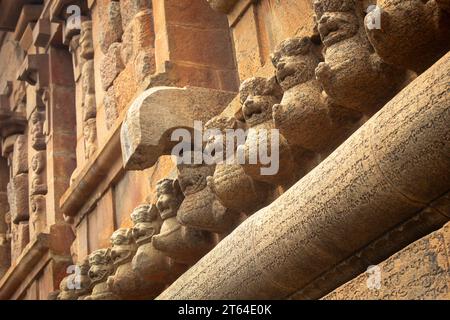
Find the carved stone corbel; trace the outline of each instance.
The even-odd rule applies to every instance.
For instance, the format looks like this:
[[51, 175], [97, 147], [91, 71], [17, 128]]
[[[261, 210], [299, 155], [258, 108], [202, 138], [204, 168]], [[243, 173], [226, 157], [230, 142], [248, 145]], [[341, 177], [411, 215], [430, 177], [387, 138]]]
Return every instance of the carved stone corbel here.
[[119, 298], [110, 291], [107, 282], [108, 277], [114, 273], [114, 267], [113, 262], [111, 258], [111, 249], [110, 248], [106, 249], [100, 249], [93, 252], [89, 255], [89, 260], [90, 268], [88, 273], [91, 284], [93, 288], [91, 295], [85, 297], [85, 300], [116, 300]]
[[76, 265], [75, 271], [76, 272], [68, 276], [63, 279], [60, 284], [60, 289], [58, 294], [56, 300], [83, 300], [91, 292], [92, 288], [91, 281], [88, 275], [90, 267], [89, 259], [87, 256], [80, 264]]
[[[242, 106], [242, 113], [249, 129], [246, 140], [244, 145], [238, 147], [238, 152], [244, 152], [245, 158], [245, 163], [241, 164], [246, 174], [258, 181], [269, 183], [275, 185], [282, 185], [287, 186], [296, 181], [298, 169], [293, 157], [292, 151], [283, 135], [279, 134], [277, 139], [273, 120], [272, 115], [272, 107], [280, 103], [282, 96], [282, 89], [277, 83], [275, 77], [268, 79], [260, 77], [256, 77], [245, 80], [241, 85], [240, 90], [240, 102]], [[260, 157], [261, 145], [266, 147], [266, 153], [271, 152], [272, 148], [272, 143], [278, 143], [279, 149], [279, 158], [274, 154], [272, 160], [278, 161], [278, 172], [271, 174], [263, 174], [263, 168], [270, 166], [263, 164]]]
[[18, 80], [24, 81], [33, 86], [40, 88], [48, 87], [49, 83], [49, 58], [47, 54], [28, 54], [25, 59], [18, 71], [17, 76]]
[[137, 207], [130, 216], [134, 225], [132, 231], [133, 237], [138, 246], [138, 248], [132, 262], [132, 266], [133, 270], [142, 282], [141, 287], [147, 297], [154, 298], [168, 284], [172, 282], [188, 268], [185, 265], [176, 263], [162, 252], [156, 249], [153, 244], [153, 237], [159, 233], [162, 223], [157, 206], [145, 204]]
[[316, 76], [332, 103], [369, 115], [374, 114], [402, 88], [407, 80], [407, 75], [404, 69], [387, 64], [375, 53], [367, 37], [363, 24], [364, 17], [360, 13], [362, 9], [362, 2], [351, 0], [314, 0], [314, 6], [318, 30], [324, 46], [324, 62], [320, 62], [316, 70]]
[[[450, 3], [448, 0], [432, 1], [414, 0], [410, 1], [378, 0], [377, 3], [378, 8], [368, 13], [365, 20], [366, 31], [370, 42], [373, 46], [377, 54], [386, 62], [406, 68], [414, 71], [420, 73], [424, 71], [428, 68], [442, 56], [450, 50]], [[371, 27], [371, 21], [379, 22], [379, 27]]]
[[[237, 158], [233, 164], [228, 163], [226, 158], [226, 162], [216, 164], [213, 175], [207, 177], [207, 182], [208, 186], [224, 206], [236, 212], [243, 212], [247, 214], [251, 214], [264, 205], [267, 199], [267, 192], [270, 187], [267, 184], [254, 180], [246, 174], [241, 165], [237, 164]], [[206, 130], [219, 130], [222, 135], [219, 139], [221, 139], [223, 144], [223, 151], [227, 153], [228, 143], [226, 133], [227, 129], [240, 130], [245, 130], [243, 123], [239, 121], [234, 117], [216, 116], [205, 124]], [[221, 142], [216, 140], [219, 138], [212, 134], [208, 139], [206, 150], [209, 147]], [[234, 151], [237, 151], [233, 141]]]
[[[309, 37], [289, 38], [280, 44], [272, 56], [272, 61], [275, 68], [277, 80], [284, 92], [281, 103], [273, 106], [273, 115], [275, 126], [286, 139], [290, 146], [294, 148], [300, 147], [307, 150], [319, 153], [336, 146], [350, 132], [349, 128], [356, 129], [355, 125], [362, 114], [328, 104], [322, 93], [322, 87], [315, 78], [315, 70], [322, 58], [317, 47], [313, 43]], [[351, 121], [346, 121], [352, 113]]]
[[124, 166], [126, 170], [142, 170], [154, 165], [160, 156], [164, 154], [170, 154], [175, 143], [169, 139], [174, 130], [181, 128], [193, 128], [195, 121], [207, 121], [216, 115], [221, 113], [226, 106], [230, 103], [235, 96], [233, 92], [193, 87], [179, 88], [173, 87], [154, 87], [143, 92], [129, 108], [121, 129], [121, 143]]
[[153, 237], [153, 243], [155, 248], [161, 251], [176, 262], [181, 264], [192, 265], [208, 252], [215, 245], [213, 237], [211, 233], [201, 230], [194, 229], [189, 227], [183, 226], [177, 221], [177, 211], [181, 204], [183, 197], [177, 180], [163, 179], [157, 183], [157, 201], [156, 205], [160, 213], [163, 222], [160, 233]]

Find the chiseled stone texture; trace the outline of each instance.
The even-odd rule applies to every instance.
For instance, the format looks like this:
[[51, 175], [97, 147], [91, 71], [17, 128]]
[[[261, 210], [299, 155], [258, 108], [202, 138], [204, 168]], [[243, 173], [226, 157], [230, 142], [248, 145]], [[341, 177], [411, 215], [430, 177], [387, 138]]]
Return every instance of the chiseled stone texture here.
[[101, 27], [100, 38], [100, 45], [102, 52], [106, 54], [110, 46], [115, 42], [119, 42], [121, 38], [123, 33], [121, 16], [120, 7], [120, 2], [116, 1], [108, 0], [102, 0], [98, 1], [99, 7], [99, 23]]
[[100, 73], [103, 89], [106, 91], [112, 85], [114, 80], [116, 79], [118, 75], [125, 67], [122, 61], [121, 52], [121, 43], [113, 43], [109, 48], [107, 53], [104, 57], [101, 63], [100, 68]]
[[23, 174], [20, 174], [12, 178], [12, 179], [8, 185], [8, 199], [10, 206], [11, 217], [13, 223], [18, 224], [19, 222], [28, 220], [29, 216], [29, 196], [28, 198], [29, 191], [29, 187], [28, 174], [27, 173]]
[[19, 135], [16, 140], [14, 145], [14, 149], [12, 165], [13, 173], [14, 176], [23, 173], [27, 173], [28, 171], [28, 156], [27, 137], [24, 135]]
[[120, 9], [122, 21], [122, 27], [124, 31], [128, 25], [130, 22], [137, 13], [142, 10], [149, 9], [152, 7], [151, 0], [128, 0], [126, 1], [120, 1]]
[[450, 299], [450, 255], [450, 223], [441, 229], [415, 242], [378, 265], [379, 270], [371, 269], [345, 284], [323, 298], [327, 300], [350, 299], [354, 300], [367, 299], [442, 299], [446, 300]]
[[361, 248], [381, 237], [394, 227], [413, 217], [430, 203], [450, 190], [450, 160], [448, 156], [450, 109], [450, 93], [447, 88], [450, 77], [450, 52], [420, 76], [401, 92], [317, 167], [267, 207], [252, 215], [211, 251], [160, 295], [159, 299], [262, 299], [285, 298], [303, 288]]

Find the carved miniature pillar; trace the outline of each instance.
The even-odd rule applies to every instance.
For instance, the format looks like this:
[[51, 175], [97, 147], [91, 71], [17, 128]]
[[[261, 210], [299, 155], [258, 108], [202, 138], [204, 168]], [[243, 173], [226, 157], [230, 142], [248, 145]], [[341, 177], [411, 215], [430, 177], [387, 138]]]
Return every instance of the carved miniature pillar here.
[[406, 80], [406, 72], [402, 69], [385, 63], [374, 51], [368, 40], [364, 27], [364, 22], [362, 2], [353, 0], [315, 0], [314, 5], [318, 30], [324, 45], [324, 62], [319, 63], [316, 72], [317, 78], [333, 104], [352, 109], [370, 116], [377, 111], [403, 87]]
[[[369, 40], [378, 55], [386, 62], [412, 70], [420, 74], [433, 64], [437, 60], [450, 50], [450, 17], [449, 4], [448, 0], [434, 1], [413, 0], [409, 1], [377, 0], [378, 8], [368, 13], [364, 22]], [[371, 24], [372, 22], [379, 23], [379, 26]]]
[[153, 243], [155, 248], [161, 251], [176, 262], [181, 264], [192, 265], [214, 247], [215, 241], [211, 233], [201, 230], [194, 229], [190, 227], [182, 226], [177, 219], [177, 212], [183, 200], [183, 196], [177, 181], [169, 179], [163, 179], [157, 183], [157, 201], [156, 205], [160, 213], [163, 222], [160, 233], [153, 237]]
[[[233, 232], [233, 237], [227, 237], [198, 263], [179, 278], [158, 299], [284, 299], [297, 292], [326, 272], [399, 225], [415, 216], [431, 203], [450, 191], [450, 160], [448, 156], [450, 111], [450, 92], [447, 87], [450, 80], [450, 52], [407, 86], [316, 168], [270, 205], [251, 216]], [[436, 206], [443, 219], [449, 219], [448, 206]], [[417, 229], [409, 230], [411, 236], [424, 233], [423, 225], [417, 225]], [[389, 247], [398, 245], [403, 239], [391, 239]], [[352, 263], [359, 266], [363, 259], [357, 255]], [[377, 261], [368, 261], [371, 265]]]
[[[47, 225], [51, 226], [62, 223], [64, 219], [61, 211], [59, 202], [62, 195], [69, 186], [70, 176], [74, 170], [76, 165], [76, 158], [75, 154], [76, 146], [76, 126], [75, 103], [75, 90], [73, 70], [71, 60], [71, 56], [68, 50], [51, 46], [48, 50], [49, 58], [50, 85], [48, 89], [47, 107], [49, 117], [46, 121], [48, 126], [47, 157], [46, 162], [47, 166], [47, 182], [48, 188], [46, 204], [47, 218]], [[69, 236], [69, 230], [66, 235]]]

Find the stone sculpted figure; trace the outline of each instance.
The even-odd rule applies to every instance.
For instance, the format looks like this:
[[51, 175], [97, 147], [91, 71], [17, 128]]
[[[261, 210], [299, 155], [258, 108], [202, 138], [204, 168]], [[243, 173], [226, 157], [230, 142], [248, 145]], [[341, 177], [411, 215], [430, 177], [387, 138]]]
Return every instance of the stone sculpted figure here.
[[214, 175], [215, 165], [197, 164], [178, 164], [178, 178], [181, 189], [185, 197], [178, 211], [177, 218], [180, 223], [184, 226], [216, 233], [223, 234], [230, 232], [237, 224], [239, 217], [239, 212], [226, 208], [220, 201], [207, 184], [207, 177]]
[[322, 93], [322, 88], [320, 84], [315, 78], [315, 69], [322, 58], [309, 37], [299, 37], [285, 40], [280, 44], [272, 55], [272, 62], [276, 70], [277, 80], [284, 92], [281, 103], [273, 106], [273, 117], [275, 126], [286, 139], [291, 147], [298, 147], [318, 153], [336, 145], [339, 141], [342, 135], [348, 132], [348, 115], [354, 114], [353, 119], [358, 119], [357, 113], [333, 106], [328, 104]]
[[324, 55], [325, 61], [320, 63], [316, 70], [316, 76], [328, 96], [334, 104], [353, 109], [368, 115], [371, 115], [377, 111], [399, 91], [404, 83], [406, 78], [404, 70], [385, 63], [374, 51], [367, 38], [363, 24], [363, 10], [361, 2], [354, 0], [314, 0], [314, 7], [318, 28], [324, 47]]
[[87, 256], [77, 267], [73, 273], [63, 279], [60, 284], [60, 290], [58, 295], [57, 300], [83, 300], [92, 291], [91, 281], [88, 274], [90, 267], [89, 259]]
[[276, 173], [266, 174], [261, 173], [262, 168], [270, 166], [262, 163], [260, 156], [262, 151], [261, 146], [266, 148], [266, 153], [270, 153], [272, 149], [272, 139], [274, 132], [270, 130], [275, 129], [272, 114], [272, 110], [273, 106], [280, 103], [283, 94], [280, 86], [278, 85], [275, 77], [268, 79], [260, 77], [255, 77], [245, 80], [240, 87], [240, 100], [242, 108], [242, 114], [249, 128], [248, 134], [244, 145], [238, 147], [238, 153], [243, 150], [245, 155], [245, 162], [242, 166], [246, 174], [255, 180], [269, 183], [275, 185], [281, 185], [288, 186], [296, 180], [297, 176], [297, 170], [291, 150], [284, 136], [280, 133], [277, 140], [275, 136], [274, 142], [278, 144], [279, 148], [278, 152], [279, 156], [275, 154], [271, 157], [273, 161], [278, 161], [278, 170]]
[[90, 269], [88, 274], [91, 281], [93, 287], [91, 295], [86, 297], [85, 300], [117, 300], [118, 296], [111, 292], [107, 284], [107, 280], [110, 275], [114, 272], [114, 267], [113, 262], [111, 256], [111, 249], [110, 248], [106, 249], [99, 249], [91, 253], [89, 256]]
[[111, 251], [111, 257], [115, 271], [113, 275], [108, 277], [107, 283], [109, 290], [118, 296], [122, 299], [142, 299], [147, 298], [143, 292], [139, 290], [143, 283], [132, 269], [132, 261], [137, 249], [137, 245], [134, 239], [132, 229], [128, 228], [122, 228], [115, 231], [110, 238], [112, 246]]
[[[378, 55], [385, 61], [414, 71], [420, 73], [424, 71], [441, 57], [450, 50], [450, 1], [446, 0], [411, 0], [407, 1], [391, 0], [377, 0], [378, 10], [373, 10], [366, 15], [365, 24], [368, 37]], [[380, 28], [370, 28], [370, 22], [375, 19], [379, 19]]]
[[161, 251], [176, 262], [182, 264], [189, 265], [193, 264], [209, 251], [210, 251], [215, 244], [214, 238], [212, 234], [205, 231], [183, 226], [177, 221], [177, 212], [183, 200], [183, 196], [177, 181], [170, 179], [163, 179], [157, 183], [157, 200], [156, 204], [163, 222], [160, 233], [153, 237], [153, 243], [155, 248]]
[[138, 248], [132, 262], [132, 266], [133, 270], [142, 282], [145, 294], [151, 298], [156, 297], [167, 285], [171, 283], [177, 278], [186, 270], [186, 266], [176, 263], [165, 255], [163, 252], [156, 249], [153, 244], [153, 237], [159, 233], [162, 223], [157, 207], [153, 204], [144, 204], [137, 207], [130, 216], [134, 225], [132, 229], [132, 234]]
[[[269, 187], [266, 183], [256, 181], [246, 174], [241, 166], [235, 158], [233, 163], [229, 163], [226, 155], [228, 151], [228, 138], [232, 139], [232, 137], [227, 135], [227, 130], [231, 129], [236, 131], [245, 129], [242, 123], [234, 117], [228, 117], [220, 115], [213, 118], [204, 125], [207, 130], [212, 129], [220, 131], [220, 138], [216, 137], [212, 132], [208, 139], [207, 147], [219, 143], [223, 144], [222, 149], [225, 159], [223, 163], [216, 164], [213, 175], [207, 177], [208, 188], [212, 190], [223, 205], [227, 208], [239, 213], [243, 212], [247, 214], [251, 214], [264, 205]], [[237, 148], [232, 140], [234, 150], [231, 151], [235, 152]]]

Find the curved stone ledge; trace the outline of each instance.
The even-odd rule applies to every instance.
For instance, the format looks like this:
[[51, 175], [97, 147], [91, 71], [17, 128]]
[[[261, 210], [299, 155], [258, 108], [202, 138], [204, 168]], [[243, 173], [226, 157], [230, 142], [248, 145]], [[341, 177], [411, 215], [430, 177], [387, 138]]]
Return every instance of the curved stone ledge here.
[[[305, 287], [321, 275], [400, 224], [410, 219], [422, 211], [429, 204], [450, 190], [450, 162], [449, 151], [450, 93], [447, 88], [450, 77], [450, 52], [402, 91], [323, 162], [270, 205], [254, 214], [160, 295], [157, 299], [264, 299], [285, 298]], [[407, 230], [412, 233], [418, 230]]]
[[173, 130], [180, 128], [192, 129], [195, 121], [200, 121], [204, 122], [223, 111], [236, 94], [232, 92], [193, 87], [180, 88], [172, 87], [154, 87], [142, 93], [134, 102], [128, 111], [121, 130], [121, 143], [124, 166], [126, 170], [142, 170], [154, 165], [161, 155], [169, 154], [174, 143], [170, 141], [170, 136]]

